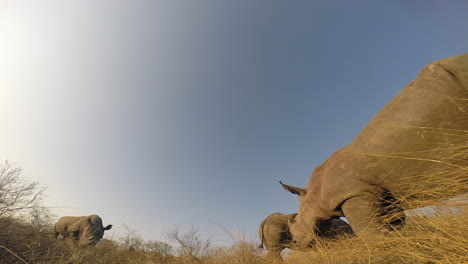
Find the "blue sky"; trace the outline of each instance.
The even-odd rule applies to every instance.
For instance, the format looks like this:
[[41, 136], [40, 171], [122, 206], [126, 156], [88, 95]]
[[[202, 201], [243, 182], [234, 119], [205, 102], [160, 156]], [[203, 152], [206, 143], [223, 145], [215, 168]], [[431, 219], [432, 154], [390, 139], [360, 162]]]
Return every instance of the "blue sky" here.
[[164, 240], [164, 232], [178, 226], [182, 228], [199, 227], [202, 234], [218, 243], [229, 243], [230, 237], [221, 227], [255, 238], [257, 228], [264, 217], [273, 212], [291, 213], [298, 210], [296, 198], [283, 190], [277, 180], [304, 187], [314, 167], [319, 165], [334, 151], [350, 142], [372, 117], [429, 62], [467, 52], [468, 43], [466, 1], [202, 1], [110, 1], [72, 1], [54, 0], [20, 1], [6, 0], [0, 6], [0, 158], [21, 164], [26, 174], [48, 188], [46, 203], [58, 215], [84, 215], [97, 213], [108, 223], [114, 224], [113, 232], [118, 235], [125, 223], [140, 232], [145, 239]]

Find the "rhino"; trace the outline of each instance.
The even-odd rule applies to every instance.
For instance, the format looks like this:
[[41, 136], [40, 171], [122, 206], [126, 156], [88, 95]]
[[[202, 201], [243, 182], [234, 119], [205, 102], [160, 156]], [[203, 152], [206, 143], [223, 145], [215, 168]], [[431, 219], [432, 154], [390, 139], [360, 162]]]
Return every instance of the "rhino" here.
[[[314, 169], [305, 189], [281, 183], [284, 189], [298, 196], [300, 208], [296, 217], [288, 220], [288, 225], [294, 241], [303, 247], [309, 247], [313, 244], [319, 222], [336, 217], [346, 217], [355, 234], [368, 239], [370, 234], [391, 234], [392, 230], [402, 227], [405, 222], [405, 210], [424, 206], [414, 201], [437, 201], [468, 192], [468, 162], [466, 154], [468, 136], [468, 53], [436, 61], [428, 64], [420, 71], [418, 76], [399, 92], [390, 102], [386, 104], [349, 144], [336, 151], [323, 163]], [[450, 194], [445, 193], [438, 196], [437, 189], [440, 182], [457, 182], [459, 187]]]
[[[282, 249], [294, 247], [291, 234], [289, 230], [288, 222], [294, 219], [297, 215], [297, 213], [289, 214], [284, 214], [276, 212], [267, 216], [260, 225], [258, 230], [261, 243], [260, 248], [266, 248], [268, 252], [268, 257], [279, 259], [281, 256]], [[319, 234], [321, 237], [332, 238], [336, 237], [341, 234], [353, 234], [351, 227], [344, 221], [340, 219], [330, 219], [321, 222], [319, 225]]]
[[88, 216], [65, 216], [60, 218], [56, 223], [54, 227], [54, 235], [56, 239], [60, 234], [65, 239], [69, 239], [79, 246], [93, 246], [97, 244], [102, 238], [104, 234], [104, 231], [112, 229], [112, 225], [103, 226], [101, 217], [97, 215], [90, 215]]

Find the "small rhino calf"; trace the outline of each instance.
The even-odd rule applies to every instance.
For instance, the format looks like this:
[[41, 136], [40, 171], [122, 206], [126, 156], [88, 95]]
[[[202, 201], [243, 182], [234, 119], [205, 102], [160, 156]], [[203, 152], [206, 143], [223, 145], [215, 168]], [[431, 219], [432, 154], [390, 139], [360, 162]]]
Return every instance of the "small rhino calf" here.
[[[289, 226], [288, 222], [293, 221], [297, 214], [298, 213], [288, 214], [284, 214], [276, 212], [269, 215], [261, 223], [258, 230], [261, 243], [260, 248], [266, 248], [268, 252], [268, 257], [271, 258], [281, 259], [281, 253], [283, 249], [292, 247], [292, 236], [289, 230]], [[326, 238], [334, 238], [341, 234], [354, 234], [350, 226], [344, 221], [340, 219], [329, 219], [321, 221], [318, 227], [319, 229], [319, 236]]]

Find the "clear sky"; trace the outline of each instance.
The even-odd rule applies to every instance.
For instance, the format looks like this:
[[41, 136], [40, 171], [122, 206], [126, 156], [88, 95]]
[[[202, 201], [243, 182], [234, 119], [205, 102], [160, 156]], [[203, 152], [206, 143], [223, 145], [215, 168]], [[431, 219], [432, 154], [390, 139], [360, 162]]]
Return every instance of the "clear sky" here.
[[2, 0], [0, 6], [0, 159], [21, 164], [26, 174], [47, 187], [46, 205], [51, 206], [57, 216], [99, 214], [106, 224], [113, 223], [116, 234], [127, 224], [142, 234], [145, 239], [162, 240], [164, 232], [178, 226], [184, 229], [195, 225], [205, 237], [211, 237], [216, 243], [229, 243], [230, 238], [220, 225], [231, 231], [243, 232], [248, 238], [256, 236], [258, 226], [265, 216], [273, 212], [293, 213], [299, 208], [296, 198], [282, 189], [277, 180], [304, 187], [312, 171], [334, 151], [350, 142], [375, 114], [429, 62], [468, 52], [468, 1], [393, 0], [383, 1], [258, 1], [248, 0], [222, 1], [78, 0], [40, 0], [34, 1]]

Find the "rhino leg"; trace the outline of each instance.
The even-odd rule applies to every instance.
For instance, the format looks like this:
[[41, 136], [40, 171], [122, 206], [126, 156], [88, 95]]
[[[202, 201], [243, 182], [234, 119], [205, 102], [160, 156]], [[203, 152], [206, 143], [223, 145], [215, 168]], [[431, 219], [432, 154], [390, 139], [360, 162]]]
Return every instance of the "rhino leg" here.
[[395, 228], [401, 228], [405, 223], [406, 217], [404, 209], [401, 206], [400, 202], [394, 197], [390, 191], [383, 189], [383, 196], [381, 200], [380, 198], [380, 202], [381, 208], [380, 215], [383, 219], [384, 223], [390, 228], [388, 229]]
[[371, 194], [364, 194], [366, 195], [356, 196], [351, 198], [345, 201], [342, 206], [343, 213], [349, 222], [354, 232], [359, 235], [381, 233], [385, 231], [385, 226], [379, 218], [379, 199]]
[[56, 225], [54, 225], [54, 226], [53, 236], [56, 240], [60, 234], [57, 229]]
[[71, 240], [71, 241], [75, 242], [75, 243], [79, 241], [80, 234], [79, 231], [73, 231], [68, 233], [67, 232], [67, 236], [65, 236]]

